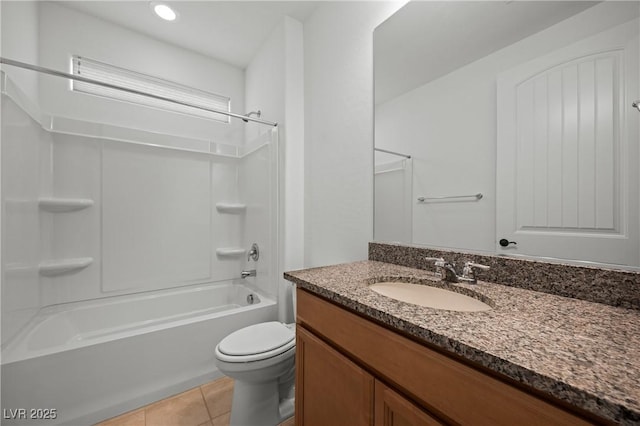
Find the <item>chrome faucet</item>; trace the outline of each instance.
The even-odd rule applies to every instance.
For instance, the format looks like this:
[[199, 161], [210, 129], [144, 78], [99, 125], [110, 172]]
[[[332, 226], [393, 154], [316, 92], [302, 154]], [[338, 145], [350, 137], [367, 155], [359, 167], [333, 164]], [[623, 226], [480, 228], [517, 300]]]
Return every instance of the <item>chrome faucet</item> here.
[[490, 270], [489, 266], [479, 264], [472, 262], [465, 262], [462, 275], [458, 275], [455, 269], [455, 263], [448, 262], [441, 258], [426, 257], [425, 260], [430, 261], [434, 261], [434, 265], [436, 266], [436, 271], [440, 273], [442, 280], [455, 283], [460, 282], [466, 282], [474, 284], [477, 283], [476, 271], [477, 269], [486, 270]]
[[241, 272], [241, 276], [243, 279], [249, 277], [255, 277], [256, 275], [256, 270], [254, 269], [252, 270], [246, 270]]

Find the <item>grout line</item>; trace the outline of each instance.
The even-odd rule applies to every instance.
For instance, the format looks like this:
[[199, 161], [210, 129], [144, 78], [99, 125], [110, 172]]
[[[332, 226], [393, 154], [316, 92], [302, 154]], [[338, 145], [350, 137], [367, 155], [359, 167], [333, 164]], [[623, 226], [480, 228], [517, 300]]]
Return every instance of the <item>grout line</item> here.
[[198, 387], [199, 390], [205, 406], [205, 408], [209, 417], [209, 418], [210, 423], [213, 419], [207, 403], [207, 401], [203, 392], [202, 385]]
[[[169, 396], [140, 407], [131, 410], [127, 412], [102, 421], [94, 426], [99, 426], [120, 417], [130, 415], [138, 411], [142, 411], [144, 415], [144, 426], [155, 426], [147, 423], [147, 413], [149, 409], [153, 408], [166, 403], [171, 400], [181, 395], [197, 389], [195, 387], [173, 395]], [[205, 397], [203, 387], [222, 379], [220, 378], [196, 387], [199, 389], [201, 397], [208, 415], [208, 422], [213, 422], [213, 418]], [[230, 410], [215, 417], [217, 419], [229, 414]], [[207, 425], [207, 422], [202, 423]]]

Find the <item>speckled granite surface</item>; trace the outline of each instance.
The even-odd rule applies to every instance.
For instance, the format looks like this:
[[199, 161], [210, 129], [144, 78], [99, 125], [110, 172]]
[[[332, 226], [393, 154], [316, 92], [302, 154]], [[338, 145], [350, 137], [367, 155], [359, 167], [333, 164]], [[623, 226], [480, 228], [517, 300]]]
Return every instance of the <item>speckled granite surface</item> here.
[[[640, 311], [622, 308], [482, 281], [475, 285], [441, 283], [431, 272], [377, 261], [363, 261], [353, 263], [284, 273], [286, 278], [301, 287], [394, 328], [471, 360], [518, 381], [603, 417], [625, 424], [640, 424]], [[372, 291], [367, 286], [383, 277], [452, 288], [469, 295], [475, 295], [493, 307], [491, 311], [466, 313], [432, 309], [393, 300]]]
[[424, 257], [442, 257], [457, 264], [460, 269], [466, 260], [490, 266], [490, 271], [480, 271], [478, 276], [487, 281], [517, 287], [621, 307], [640, 310], [640, 273], [594, 267], [578, 266], [498, 256], [471, 254], [454, 251], [449, 251], [387, 243], [373, 243], [369, 244], [369, 259], [421, 269], [434, 270], [433, 262], [425, 262]]

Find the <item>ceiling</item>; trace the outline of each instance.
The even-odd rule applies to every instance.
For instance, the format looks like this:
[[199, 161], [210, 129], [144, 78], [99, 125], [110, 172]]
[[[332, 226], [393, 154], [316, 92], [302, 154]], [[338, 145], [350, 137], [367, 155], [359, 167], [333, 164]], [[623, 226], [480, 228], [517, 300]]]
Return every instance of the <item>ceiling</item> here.
[[376, 105], [385, 102], [487, 55], [549, 27], [598, 3], [590, 1], [414, 1], [409, 3], [377, 28], [374, 34], [375, 87]]
[[242, 69], [246, 68], [263, 43], [285, 16], [289, 16], [303, 22], [317, 7], [320, 2], [312, 1], [196, 1], [178, 0], [162, 2], [171, 6], [178, 14], [178, 20], [171, 22], [163, 21], [153, 14], [149, 1], [63, 1], [57, 2], [63, 5], [163, 41], [227, 62]]
[[[380, 103], [406, 92], [563, 20], [597, 3], [590, 1], [411, 1], [376, 29], [374, 47], [376, 87], [376, 103]], [[242, 69], [246, 68], [267, 38], [286, 15], [304, 23], [322, 1], [248, 1], [180, 0], [166, 1], [178, 14], [177, 21], [167, 22], [156, 17], [152, 10], [150, 1], [117, 1], [67, 0], [58, 3], [168, 43], [224, 61]]]

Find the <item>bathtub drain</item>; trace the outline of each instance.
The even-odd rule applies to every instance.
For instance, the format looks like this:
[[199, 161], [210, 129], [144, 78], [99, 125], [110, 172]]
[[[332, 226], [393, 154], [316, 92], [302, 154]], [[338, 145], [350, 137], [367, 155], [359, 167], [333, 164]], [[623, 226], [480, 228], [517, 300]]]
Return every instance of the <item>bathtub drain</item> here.
[[253, 294], [249, 294], [246, 299], [248, 304], [250, 304], [250, 305], [254, 303], [255, 299], [254, 295]]

